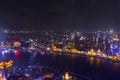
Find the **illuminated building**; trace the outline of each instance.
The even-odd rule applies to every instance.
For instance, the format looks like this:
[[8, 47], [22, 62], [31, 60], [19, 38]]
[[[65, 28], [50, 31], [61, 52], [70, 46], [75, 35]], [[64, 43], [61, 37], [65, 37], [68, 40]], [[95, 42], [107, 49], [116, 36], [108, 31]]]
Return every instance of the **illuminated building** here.
[[20, 41], [17, 40], [13, 42], [14, 47], [20, 47], [21, 45]]
[[9, 69], [11, 66], [12, 68], [13, 62], [12, 60], [8, 60], [10, 61], [0, 62], [0, 70], [1, 68], [0, 75], [0, 80], [6, 80], [7, 74], [6, 69]]

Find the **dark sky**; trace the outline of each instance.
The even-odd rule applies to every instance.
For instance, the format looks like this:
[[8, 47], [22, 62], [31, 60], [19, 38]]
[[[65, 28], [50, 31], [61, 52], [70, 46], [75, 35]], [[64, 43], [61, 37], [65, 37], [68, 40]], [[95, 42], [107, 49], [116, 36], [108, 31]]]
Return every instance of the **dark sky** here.
[[36, 0], [18, 0], [13, 1], [9, 0], [8, 2], [4, 1], [5, 2], [1, 1], [0, 4], [0, 26], [3, 27], [11, 29], [24, 29], [29, 30], [29, 29], [51, 30], [65, 30], [69, 29], [72, 30], [91, 31], [100, 30], [98, 29], [104, 30], [110, 28], [112, 28], [116, 30], [119, 30], [120, 22], [120, 1], [118, 0]]

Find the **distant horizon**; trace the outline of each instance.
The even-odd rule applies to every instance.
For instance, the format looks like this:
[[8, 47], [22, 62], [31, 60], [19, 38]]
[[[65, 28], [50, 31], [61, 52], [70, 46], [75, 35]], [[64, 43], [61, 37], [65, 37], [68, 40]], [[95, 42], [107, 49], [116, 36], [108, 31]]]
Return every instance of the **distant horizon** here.
[[[89, 29], [82, 29], [78, 27], [77, 28], [75, 27], [70, 27], [69, 29], [69, 26], [63, 27], [58, 27], [54, 28], [49, 26], [50, 27], [41, 27], [43, 28], [36, 26], [25, 26], [27, 27], [23, 26], [18, 26], [10, 27], [2, 25], [0, 25], [0, 29], [1, 31], [6, 30], [15, 30], [20, 31], [21, 30], [26, 31], [30, 30], [29, 31], [35, 30], [33, 31], [75, 31], [88, 32], [86, 31], [90, 32], [101, 31], [106, 31], [111, 29], [116, 32], [119, 32], [120, 30], [119, 26], [118, 28], [112, 27], [105, 27], [104, 30], [101, 26], [101, 28], [97, 28], [97, 27], [93, 29], [89, 27], [87, 28]], [[34, 27], [32, 28], [29, 27]], [[23, 28], [24, 27], [26, 28]], [[59, 30], [59, 28], [60, 28], [60, 29]]]
[[48, 31], [49, 33], [49, 31], [62, 32], [71, 32], [69, 31], [74, 32], [74, 31], [81, 32], [93, 32], [100, 31], [104, 32], [112, 30], [115, 32], [119, 32], [119, 30], [112, 29], [110, 28], [102, 30], [98, 29], [100, 30], [90, 30], [92, 31], [87, 30], [75, 29], [62, 29], [64, 30], [60, 29], [59, 30], [51, 29], [47, 30], [49, 29], [15, 29], [1, 28], [0, 26], [0, 32], [9, 31], [7, 32], [12, 31], [39, 31], [37, 32], [42, 31]]

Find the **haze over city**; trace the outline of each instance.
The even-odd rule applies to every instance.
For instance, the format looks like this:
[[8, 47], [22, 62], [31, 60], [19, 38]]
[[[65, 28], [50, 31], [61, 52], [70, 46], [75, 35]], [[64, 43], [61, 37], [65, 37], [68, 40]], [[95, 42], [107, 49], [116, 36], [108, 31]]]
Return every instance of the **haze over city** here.
[[8, 1], [1, 1], [0, 4], [0, 80], [120, 80], [120, 0], [38, 0], [40, 1], [31, 0], [17, 1], [19, 0], [14, 1], [10, 0]]
[[120, 21], [120, 15], [119, 17], [120, 11], [120, 1], [118, 0], [56, 0], [45, 0], [35, 1], [31, 0], [21, 1], [15, 1], [9, 0], [11, 1], [1, 1], [0, 6], [0, 26], [3, 27], [11, 29], [19, 29], [28, 30], [26, 29], [35, 30], [40, 30], [42, 29], [47, 30], [51, 29], [52, 30], [75, 30], [87, 31], [104, 30], [109, 28], [113, 28], [117, 31], [119, 31]]

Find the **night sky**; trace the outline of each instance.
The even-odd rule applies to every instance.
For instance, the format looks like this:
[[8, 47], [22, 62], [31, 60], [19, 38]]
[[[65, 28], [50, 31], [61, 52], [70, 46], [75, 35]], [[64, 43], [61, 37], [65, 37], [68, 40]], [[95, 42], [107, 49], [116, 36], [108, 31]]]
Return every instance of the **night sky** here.
[[13, 1], [9, 0], [8, 2], [6, 1], [3, 2], [2, 0], [0, 3], [0, 27], [4, 28], [13, 29], [34, 30], [73, 30], [88, 31], [103, 30], [107, 29], [112, 28], [119, 31], [120, 23], [120, 1], [118, 0], [36, 0], [38, 1], [32, 0], [27, 0], [19, 1], [17, 0]]

